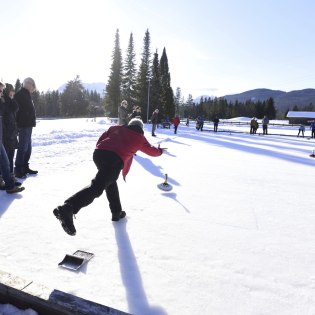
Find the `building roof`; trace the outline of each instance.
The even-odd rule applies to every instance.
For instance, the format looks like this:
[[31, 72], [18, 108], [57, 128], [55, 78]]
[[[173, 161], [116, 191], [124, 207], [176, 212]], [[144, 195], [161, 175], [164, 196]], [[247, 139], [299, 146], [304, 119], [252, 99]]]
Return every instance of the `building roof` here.
[[315, 119], [315, 112], [296, 111], [290, 111], [287, 113], [287, 117], [290, 118], [308, 118]]

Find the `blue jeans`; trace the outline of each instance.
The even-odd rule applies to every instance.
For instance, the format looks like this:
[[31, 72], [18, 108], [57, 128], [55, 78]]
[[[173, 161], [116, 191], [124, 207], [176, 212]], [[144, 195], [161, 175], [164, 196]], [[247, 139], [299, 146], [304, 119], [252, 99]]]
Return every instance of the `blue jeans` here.
[[2, 177], [5, 182], [5, 189], [8, 190], [12, 189], [14, 186], [14, 181], [10, 173], [10, 165], [9, 160], [4, 147], [2, 143], [0, 146], [0, 165]]
[[19, 128], [18, 133], [19, 131], [19, 141], [18, 146], [15, 163], [16, 168], [20, 171], [27, 169], [31, 155], [32, 149], [32, 143], [31, 139], [32, 135], [32, 131], [33, 127], [29, 127], [27, 128]]

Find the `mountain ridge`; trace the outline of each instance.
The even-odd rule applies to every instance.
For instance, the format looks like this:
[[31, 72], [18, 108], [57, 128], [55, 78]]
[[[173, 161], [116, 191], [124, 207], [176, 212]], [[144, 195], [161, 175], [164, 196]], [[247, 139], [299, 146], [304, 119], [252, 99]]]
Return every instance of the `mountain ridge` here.
[[311, 88], [308, 88], [300, 90], [295, 90], [287, 92], [279, 90], [275, 90], [263, 88], [259, 88], [257, 89], [249, 90], [241, 93], [222, 96], [229, 102], [235, 103], [236, 101], [243, 102], [250, 100], [257, 101], [264, 101], [271, 97], [273, 98], [275, 103], [275, 107], [280, 111], [285, 111], [288, 109], [292, 109], [294, 106], [301, 107], [307, 106], [311, 104], [315, 105], [315, 89]]

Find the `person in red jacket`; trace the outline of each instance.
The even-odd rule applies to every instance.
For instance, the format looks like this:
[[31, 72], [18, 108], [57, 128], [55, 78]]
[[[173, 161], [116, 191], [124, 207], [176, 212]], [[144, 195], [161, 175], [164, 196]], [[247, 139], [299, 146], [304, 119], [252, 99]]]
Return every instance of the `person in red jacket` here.
[[172, 119], [172, 123], [174, 124], [174, 134], [177, 134], [177, 130], [179, 123], [180, 125], [180, 120], [178, 115], [174, 115], [176, 116]]
[[117, 180], [122, 169], [124, 181], [130, 169], [133, 158], [137, 151], [139, 150], [148, 155], [153, 156], [160, 156], [163, 152], [163, 148], [152, 146], [147, 140], [144, 135], [143, 128], [143, 123], [140, 119], [134, 118], [125, 126], [112, 126], [105, 132], [101, 136], [98, 140], [93, 155], [93, 160], [98, 170], [96, 175], [89, 185], [67, 199], [62, 206], [59, 206], [52, 211], [60, 222], [65, 232], [71, 235], [76, 235], [76, 230], [73, 223], [73, 215], [77, 214], [81, 208], [89, 205], [105, 191], [109, 202], [109, 207], [112, 214], [112, 221], [118, 221], [126, 216], [126, 212], [122, 210], [117, 183]]

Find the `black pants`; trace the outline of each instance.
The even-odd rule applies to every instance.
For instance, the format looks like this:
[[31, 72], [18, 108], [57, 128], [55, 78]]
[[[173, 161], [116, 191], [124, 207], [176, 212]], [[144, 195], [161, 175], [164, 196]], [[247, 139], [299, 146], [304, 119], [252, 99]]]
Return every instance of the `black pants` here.
[[119, 214], [122, 209], [120, 201], [119, 192], [117, 184], [117, 180], [119, 176], [120, 172], [123, 167], [123, 163], [119, 156], [114, 153], [110, 151], [99, 150], [95, 150], [93, 156], [93, 161], [97, 167], [98, 171], [94, 179], [92, 180], [90, 185], [84, 188], [66, 200], [65, 203], [70, 203], [74, 210], [74, 214], [78, 213], [81, 208], [86, 206], [92, 203], [94, 199], [100, 197], [105, 189], [110, 209], [113, 214]]
[[263, 134], [267, 134], [268, 133], [267, 130], [267, 125], [263, 125]]

